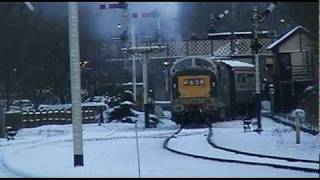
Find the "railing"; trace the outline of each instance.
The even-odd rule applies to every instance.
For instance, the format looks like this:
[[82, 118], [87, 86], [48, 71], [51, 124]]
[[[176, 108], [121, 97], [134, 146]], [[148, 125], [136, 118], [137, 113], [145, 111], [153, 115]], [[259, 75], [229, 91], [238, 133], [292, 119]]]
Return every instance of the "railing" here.
[[[270, 117], [277, 122], [279, 122], [292, 127], [295, 129], [295, 121], [294, 117], [291, 116], [293, 115], [286, 113], [273, 113]], [[301, 130], [309, 133], [315, 135], [319, 133], [319, 127], [317, 125], [313, 125], [303, 120], [304, 121], [300, 122], [300, 128]]]

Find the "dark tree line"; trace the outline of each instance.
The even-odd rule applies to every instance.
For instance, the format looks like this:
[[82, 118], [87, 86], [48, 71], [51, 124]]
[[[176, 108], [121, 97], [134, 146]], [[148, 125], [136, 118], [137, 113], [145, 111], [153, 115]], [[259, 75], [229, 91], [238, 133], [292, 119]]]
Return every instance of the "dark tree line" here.
[[[30, 99], [37, 105], [41, 103], [41, 99], [53, 97], [58, 98], [61, 103], [70, 102], [69, 46], [68, 31], [68, 11], [66, 2], [34, 2], [35, 11], [31, 11], [25, 6], [23, 2], [17, 2], [13, 3], [0, 3], [0, 77], [0, 94], [2, 99], [8, 100], [8, 106], [11, 100], [24, 98]], [[94, 22], [87, 9], [82, 7], [83, 4], [79, 3], [79, 22], [80, 44], [80, 60], [88, 60], [91, 62], [82, 71], [82, 86], [89, 91], [91, 95], [96, 94], [105, 74], [99, 64], [102, 60], [102, 56], [100, 52], [100, 47], [102, 43], [101, 39], [95, 38], [92, 35], [93, 29], [92, 22]]]
[[[69, 82], [68, 75], [69, 71], [68, 50], [68, 30], [66, 13], [60, 13], [66, 16], [53, 16], [51, 17], [46, 15], [47, 11], [44, 5], [40, 3], [35, 3], [36, 10], [31, 12], [24, 4], [20, 2], [14, 3], [0, 3], [0, 19], [1, 49], [0, 59], [1, 63], [1, 80], [0, 84], [2, 88], [1, 91], [2, 98], [9, 100], [24, 98], [31, 99], [37, 104], [45, 89], [50, 89], [52, 93], [64, 100], [69, 88]], [[54, 4], [62, 12], [67, 10], [65, 4]]]

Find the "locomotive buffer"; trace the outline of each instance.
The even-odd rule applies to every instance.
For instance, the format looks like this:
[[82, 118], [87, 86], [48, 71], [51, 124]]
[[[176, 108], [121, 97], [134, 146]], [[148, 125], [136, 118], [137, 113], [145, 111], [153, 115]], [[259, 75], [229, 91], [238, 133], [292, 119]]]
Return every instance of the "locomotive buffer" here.
[[159, 46], [154, 46], [136, 47], [122, 48], [122, 50], [130, 54], [138, 53], [143, 54], [144, 54], [143, 63], [143, 87], [144, 99], [143, 97], [144, 104], [145, 122], [145, 128], [149, 128], [150, 127], [149, 118], [149, 112], [151, 105], [149, 101], [148, 100], [148, 63], [150, 59], [150, 53], [159, 52], [163, 51], [167, 47], [165, 46], [157, 45]]

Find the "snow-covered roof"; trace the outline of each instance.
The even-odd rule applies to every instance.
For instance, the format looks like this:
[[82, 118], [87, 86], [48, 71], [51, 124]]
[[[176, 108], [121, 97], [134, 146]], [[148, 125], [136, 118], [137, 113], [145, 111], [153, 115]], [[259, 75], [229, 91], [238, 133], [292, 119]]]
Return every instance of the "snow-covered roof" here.
[[155, 104], [171, 104], [171, 101], [154, 101]]
[[130, 90], [125, 90], [124, 92], [127, 93], [132, 94], [134, 93]]
[[208, 33], [208, 36], [212, 36], [225, 35], [230, 35], [233, 33], [229, 32], [224, 32], [220, 33]]
[[222, 62], [232, 67], [254, 67], [254, 65], [252, 65], [252, 64], [239, 61], [233, 60], [222, 60], [219, 62]]
[[106, 106], [106, 104], [102, 102], [86, 102], [81, 104], [83, 105], [81, 106], [87, 106], [85, 107], [90, 106]]
[[266, 48], [268, 49], [272, 49], [276, 46], [283, 42], [286, 39], [299, 30], [302, 30], [309, 33], [311, 32], [307, 29], [301, 26], [298, 26], [296, 27], [281, 37], [281, 38], [274, 42]]
[[[122, 85], [133, 85], [133, 83], [131, 82], [127, 82], [129, 83], [122, 83]], [[143, 85], [143, 82], [139, 82], [141, 83], [136, 83], [136, 85]]]
[[[238, 35], [251, 34], [252, 34], [252, 31], [247, 31], [245, 32], [234, 32], [234, 34]], [[270, 32], [268, 31], [262, 31], [259, 33], [263, 34], [267, 34]]]
[[121, 105], [133, 105], [133, 103], [129, 101], [125, 101], [121, 103], [119, 104]]
[[[208, 33], [208, 36], [212, 36], [227, 35], [232, 35], [232, 32], [222, 32], [220, 33]], [[245, 35], [252, 34], [252, 31], [245, 31], [243, 32], [233, 32], [233, 34], [238, 35]], [[270, 32], [268, 31], [262, 31], [259, 33], [263, 34], [267, 34]]]

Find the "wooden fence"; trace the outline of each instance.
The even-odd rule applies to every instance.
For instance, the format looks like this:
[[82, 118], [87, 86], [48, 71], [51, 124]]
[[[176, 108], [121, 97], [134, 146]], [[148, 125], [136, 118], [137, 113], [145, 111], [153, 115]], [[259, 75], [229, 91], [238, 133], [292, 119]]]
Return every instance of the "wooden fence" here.
[[[23, 128], [29, 128], [36, 127], [44, 125], [52, 125], [57, 124], [55, 125], [71, 124], [72, 122], [72, 114], [71, 110], [45, 110], [45, 111], [23, 112], [5, 113], [6, 118], [5, 125], [6, 127], [10, 126], [14, 129], [17, 130]], [[82, 110], [82, 118], [83, 124], [93, 123], [97, 122], [96, 118], [95, 117], [98, 113], [98, 112], [92, 109], [84, 109], [86, 110]]]

